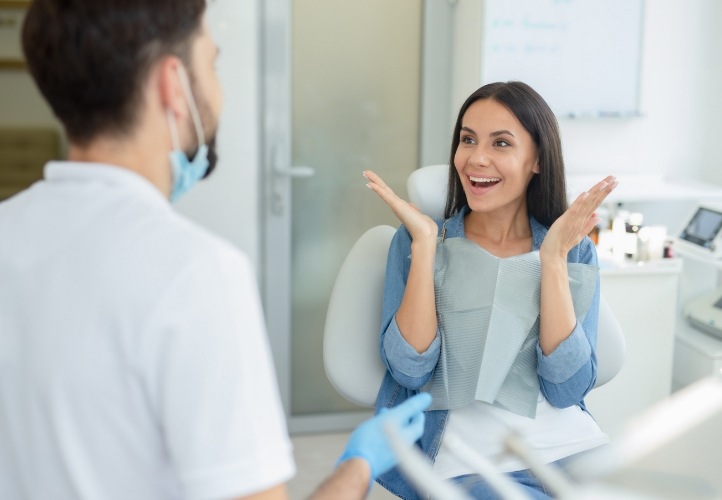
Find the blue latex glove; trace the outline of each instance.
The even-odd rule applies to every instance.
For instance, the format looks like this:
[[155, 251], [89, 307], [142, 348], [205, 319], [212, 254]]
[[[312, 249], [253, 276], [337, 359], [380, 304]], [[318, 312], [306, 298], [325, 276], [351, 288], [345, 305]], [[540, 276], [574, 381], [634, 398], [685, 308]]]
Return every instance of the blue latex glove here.
[[380, 475], [397, 465], [397, 459], [387, 439], [384, 429], [388, 422], [392, 422], [396, 425], [400, 437], [411, 444], [418, 440], [423, 434], [425, 416], [423, 412], [431, 403], [432, 399], [431, 395], [427, 393], [420, 393], [407, 400], [403, 403], [389, 410], [383, 409], [379, 414], [363, 423], [354, 431], [350, 437], [345, 450], [338, 462], [339, 463], [351, 458], [363, 458], [370, 466], [372, 483]]

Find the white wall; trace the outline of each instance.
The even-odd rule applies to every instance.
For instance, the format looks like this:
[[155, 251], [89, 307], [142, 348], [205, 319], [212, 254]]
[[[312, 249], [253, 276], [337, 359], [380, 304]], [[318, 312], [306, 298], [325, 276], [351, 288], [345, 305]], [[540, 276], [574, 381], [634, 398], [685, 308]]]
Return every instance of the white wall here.
[[704, 76], [700, 84], [706, 101], [702, 105], [700, 121], [703, 127], [701, 131], [703, 142], [700, 147], [701, 161], [701, 179], [722, 185], [722, 23], [722, 2], [715, 0], [707, 0], [705, 4], [706, 12], [700, 28], [702, 33], [701, 56], [698, 60], [706, 69]]
[[718, 95], [707, 83], [710, 74], [722, 65], [722, 59], [710, 60], [706, 56], [709, 47], [722, 45], [722, 33], [707, 28], [714, 11], [718, 9], [716, 0], [694, 0], [682, 2], [675, 0], [650, 0], [645, 3], [644, 31], [640, 95], [642, 118], [583, 120], [564, 119], [560, 121], [568, 170], [572, 173], [590, 173], [594, 172], [619, 174], [630, 173], [664, 174], [673, 177], [700, 178], [710, 150], [706, 150], [707, 133], [714, 117], [707, 110], [716, 101], [718, 111], [722, 111]]
[[[722, 163], [722, 123], [720, 117], [722, 110], [722, 32], [718, 23], [722, 16], [722, 5], [716, 0], [646, 0], [644, 16], [644, 33], [640, 89], [642, 117], [630, 119], [561, 119], [560, 123], [568, 173], [609, 173], [614, 174], [643, 173], [702, 179], [722, 183], [722, 175], [715, 166]], [[481, 37], [478, 27], [481, 22], [481, 8], [478, 0], [458, 0], [453, 54], [459, 57], [453, 67], [454, 78], [451, 117], [455, 115], [463, 100], [478, 86], [479, 64]]]
[[224, 93], [224, 102], [217, 141], [220, 161], [214, 174], [178, 202], [177, 209], [228, 240], [248, 254], [258, 269], [260, 241], [259, 224], [260, 106], [260, 43], [260, 16], [258, 0], [216, 0], [209, 3], [208, 17], [213, 35], [221, 51], [217, 66]]

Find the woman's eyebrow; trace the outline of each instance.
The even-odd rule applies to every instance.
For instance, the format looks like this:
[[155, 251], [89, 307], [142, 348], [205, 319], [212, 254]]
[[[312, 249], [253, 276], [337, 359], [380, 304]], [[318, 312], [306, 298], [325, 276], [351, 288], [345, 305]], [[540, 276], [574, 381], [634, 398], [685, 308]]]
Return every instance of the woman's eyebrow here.
[[512, 132], [508, 130], [503, 129], [501, 130], [495, 131], [490, 133], [489, 135], [492, 137], [494, 137], [502, 135], [509, 135], [513, 137], [515, 137], [515, 136]]
[[[505, 129], [501, 129], [501, 130], [494, 131], [489, 134], [490, 137], [496, 137], [502, 135], [509, 135], [513, 137], [515, 137], [515, 135], [510, 131]], [[475, 131], [467, 126], [463, 126], [460, 131], [464, 131], [472, 134], [477, 135]]]

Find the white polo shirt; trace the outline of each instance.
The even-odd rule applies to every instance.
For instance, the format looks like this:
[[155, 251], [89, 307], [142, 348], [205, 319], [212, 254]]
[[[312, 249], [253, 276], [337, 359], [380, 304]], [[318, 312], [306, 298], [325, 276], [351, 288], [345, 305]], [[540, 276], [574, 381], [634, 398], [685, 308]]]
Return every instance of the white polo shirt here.
[[282, 411], [254, 275], [247, 259], [231, 246], [177, 214], [153, 184], [129, 170], [102, 164], [56, 162], [46, 165], [44, 180], [0, 205], [0, 499], [211, 499], [245, 495], [286, 482], [296, 471]]

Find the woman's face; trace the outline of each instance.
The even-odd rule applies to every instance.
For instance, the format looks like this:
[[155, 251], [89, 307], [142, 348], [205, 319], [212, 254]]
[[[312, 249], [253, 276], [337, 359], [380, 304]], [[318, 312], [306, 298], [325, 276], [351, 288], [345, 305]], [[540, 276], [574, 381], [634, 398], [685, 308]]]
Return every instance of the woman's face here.
[[468, 108], [462, 119], [459, 144], [454, 157], [454, 163], [470, 207], [474, 211], [491, 213], [508, 211], [513, 214], [526, 203], [526, 193], [527, 187], [533, 176], [539, 172], [539, 168], [536, 148], [531, 136], [512, 113], [504, 106], [492, 99], [483, 99], [475, 102]]

